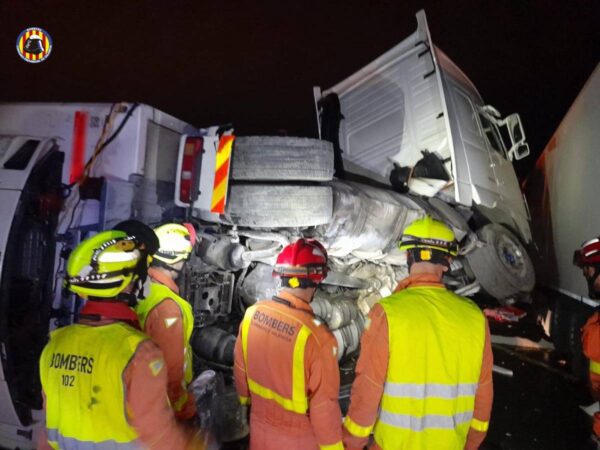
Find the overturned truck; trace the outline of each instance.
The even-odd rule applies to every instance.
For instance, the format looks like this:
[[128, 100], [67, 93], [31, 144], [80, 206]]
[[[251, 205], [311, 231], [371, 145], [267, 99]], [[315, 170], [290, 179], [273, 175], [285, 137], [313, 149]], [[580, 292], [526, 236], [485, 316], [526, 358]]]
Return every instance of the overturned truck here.
[[[182, 292], [194, 308], [196, 330], [192, 339], [196, 374], [209, 367], [219, 371], [222, 384], [231, 372], [233, 348], [240, 320], [247, 306], [272, 295], [277, 287], [271, 273], [277, 255], [286, 244], [302, 236], [315, 237], [327, 247], [331, 269], [312, 305], [315, 313], [328, 323], [337, 340], [342, 361], [357, 353], [365, 316], [376, 301], [392, 292], [398, 280], [407, 274], [406, 260], [396, 244], [404, 228], [415, 219], [429, 213], [451, 225], [462, 247], [445, 280], [453, 290], [468, 296], [481, 290], [503, 303], [526, 298], [534, 286], [534, 272], [525, 248], [531, 239], [527, 210], [511, 162], [529, 154], [519, 115], [504, 117], [494, 108], [484, 103], [473, 84], [443, 52], [432, 44], [424, 12], [417, 13], [418, 29], [407, 39], [347, 79], [326, 90], [314, 89], [320, 139], [258, 136], [235, 137], [232, 130], [215, 127], [201, 130], [145, 104], [0, 104], [0, 338], [0, 445], [9, 448], [34, 448], [42, 404], [37, 362], [50, 330], [76, 321], [82, 301], [62, 288], [66, 257], [81, 239], [131, 217], [153, 225], [172, 220], [194, 222], [201, 239], [181, 280]], [[237, 399], [230, 386], [215, 389], [223, 394], [216, 403], [224, 415], [235, 416]], [[230, 438], [243, 434], [232, 429], [227, 429]]]
[[222, 363], [230, 363], [231, 353], [212, 345], [232, 347], [237, 324], [231, 324], [229, 338], [223, 340], [232, 311], [243, 312], [246, 307], [275, 293], [276, 282], [271, 275], [276, 256], [284, 245], [302, 236], [318, 238], [329, 251], [331, 269], [313, 303], [314, 312], [326, 321], [338, 340], [340, 359], [357, 350], [364, 318], [376, 301], [392, 292], [398, 280], [407, 274], [406, 262], [396, 243], [406, 225], [427, 213], [450, 224], [462, 247], [444, 281], [460, 294], [471, 295], [481, 290], [503, 303], [526, 299], [535, 284], [534, 269], [525, 247], [531, 240], [528, 212], [511, 161], [528, 156], [529, 150], [518, 114], [503, 118], [495, 108], [484, 103], [473, 84], [451, 60], [431, 42], [425, 15], [419, 12], [417, 31], [391, 50], [345, 80], [328, 89], [313, 88], [321, 140], [286, 137], [227, 137], [220, 140], [214, 136], [188, 137], [179, 158], [176, 203], [185, 208], [201, 223], [203, 238], [187, 278], [189, 298], [195, 306], [198, 323], [207, 328], [198, 335], [197, 350], [208, 360], [217, 355], [229, 355]]

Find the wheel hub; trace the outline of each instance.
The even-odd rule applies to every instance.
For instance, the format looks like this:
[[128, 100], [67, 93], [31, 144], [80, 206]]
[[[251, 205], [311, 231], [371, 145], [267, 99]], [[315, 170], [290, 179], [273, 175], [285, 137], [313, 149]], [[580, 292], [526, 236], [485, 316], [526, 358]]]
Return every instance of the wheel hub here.
[[506, 236], [501, 236], [497, 246], [501, 262], [506, 268], [515, 274], [521, 276], [525, 267], [525, 263], [522, 251], [518, 245]]

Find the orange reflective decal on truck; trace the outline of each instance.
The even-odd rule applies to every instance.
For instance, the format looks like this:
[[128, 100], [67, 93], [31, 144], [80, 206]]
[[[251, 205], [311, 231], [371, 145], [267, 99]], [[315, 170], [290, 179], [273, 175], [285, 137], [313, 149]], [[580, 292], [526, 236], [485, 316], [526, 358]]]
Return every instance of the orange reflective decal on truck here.
[[74, 183], [80, 179], [84, 171], [84, 161], [86, 141], [88, 121], [89, 113], [84, 111], [75, 111], [72, 143], [72, 150], [69, 183]]
[[234, 136], [224, 136], [220, 139], [218, 151], [216, 155], [215, 172], [215, 177], [213, 187], [213, 193], [211, 203], [211, 212], [220, 214], [224, 213], [228, 183], [230, 160]]

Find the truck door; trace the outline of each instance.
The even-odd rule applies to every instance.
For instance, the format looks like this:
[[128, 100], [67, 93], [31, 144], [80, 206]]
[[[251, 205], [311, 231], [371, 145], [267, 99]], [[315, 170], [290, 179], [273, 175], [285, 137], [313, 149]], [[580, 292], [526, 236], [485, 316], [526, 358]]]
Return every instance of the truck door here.
[[509, 161], [497, 127], [484, 114], [480, 113], [479, 118], [483, 134], [489, 147], [489, 152], [492, 162], [492, 168], [496, 178], [501, 199], [508, 207], [511, 211], [516, 212], [527, 218], [527, 213], [524, 206], [522, 192], [511, 161]]
[[458, 180], [469, 179], [474, 203], [483, 205], [489, 208], [494, 208], [499, 199], [497, 179], [493, 169], [493, 159], [483, 136], [480, 131], [477, 117], [478, 113], [471, 97], [455, 83], [447, 79], [451, 94], [451, 98], [454, 108], [454, 113], [450, 118], [451, 127], [453, 132], [454, 148], [459, 151], [463, 151], [467, 162], [466, 167], [457, 167], [457, 172], [467, 169], [468, 175], [458, 173]]

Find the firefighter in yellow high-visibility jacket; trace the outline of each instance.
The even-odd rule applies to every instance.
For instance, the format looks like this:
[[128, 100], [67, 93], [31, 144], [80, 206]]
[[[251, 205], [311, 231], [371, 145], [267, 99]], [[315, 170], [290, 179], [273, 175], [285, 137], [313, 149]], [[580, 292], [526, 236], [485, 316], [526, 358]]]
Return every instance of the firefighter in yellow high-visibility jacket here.
[[114, 230], [102, 232], [82, 242], [72, 251], [67, 264], [67, 287], [86, 300], [77, 323], [53, 331], [40, 359], [40, 373], [46, 417], [46, 427], [38, 442], [38, 449], [72, 449], [105, 448], [130, 450], [141, 449], [205, 449], [205, 444], [199, 435], [194, 436], [191, 428], [183, 427], [176, 422], [167, 394], [167, 376], [161, 351], [148, 337], [139, 330], [136, 314], [129, 306], [135, 299], [134, 287], [145, 274], [151, 250], [149, 243], [137, 236]]
[[400, 283], [395, 293], [376, 304], [371, 311], [361, 343], [361, 350], [351, 394], [351, 404], [344, 422], [344, 443], [347, 449], [362, 449], [373, 431], [375, 440], [370, 448], [388, 450], [443, 449], [477, 449], [486, 434], [492, 406], [492, 370], [493, 362], [488, 325], [482, 311], [471, 301], [447, 290], [442, 282], [442, 276], [448, 269], [452, 257], [457, 255], [457, 246], [452, 229], [428, 216], [414, 222], [405, 229], [399, 248], [406, 250], [410, 276]]
[[165, 360], [168, 377], [168, 393], [177, 418], [183, 420], [191, 419], [196, 413], [195, 398], [187, 388], [193, 377], [192, 352], [189, 342], [194, 327], [194, 317], [191, 304], [179, 295], [179, 290], [176, 280], [193, 251], [196, 233], [192, 224], [166, 223], [154, 229], [160, 243], [159, 248], [155, 254], [148, 272], [149, 276], [146, 297], [138, 302], [135, 308], [142, 329], [162, 350]]

